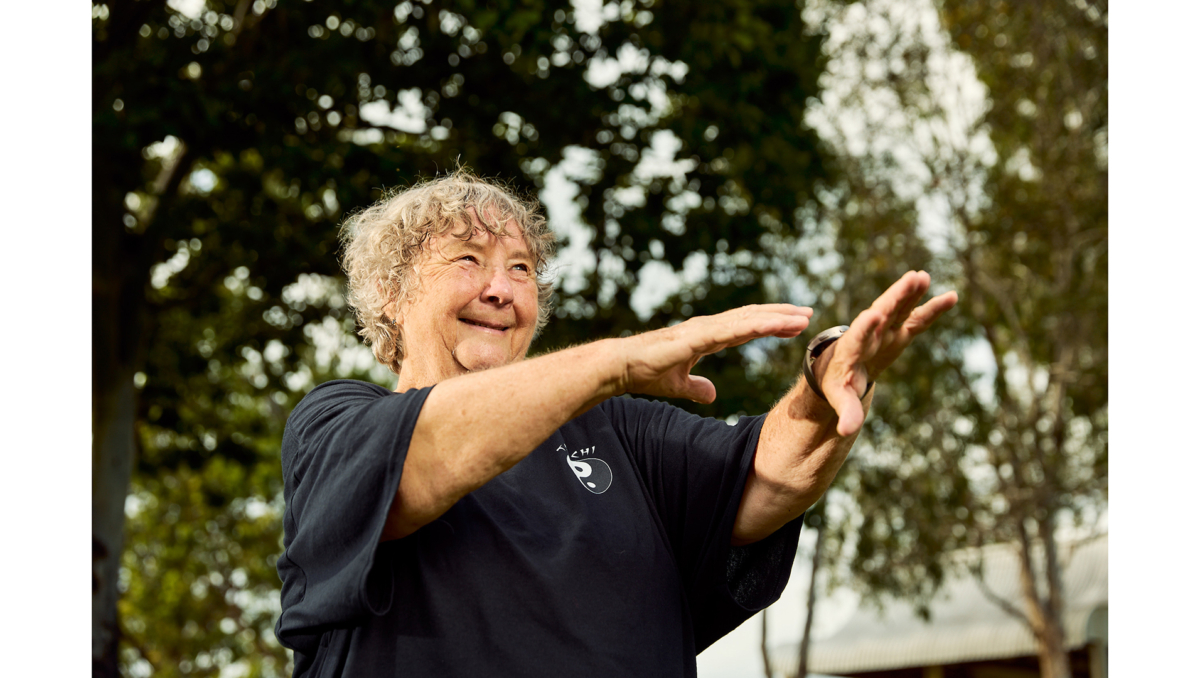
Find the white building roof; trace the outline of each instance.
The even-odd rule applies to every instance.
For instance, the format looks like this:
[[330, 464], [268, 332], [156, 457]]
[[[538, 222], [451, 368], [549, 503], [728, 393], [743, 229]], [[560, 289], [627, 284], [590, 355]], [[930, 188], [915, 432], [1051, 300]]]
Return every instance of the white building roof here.
[[[828, 638], [810, 641], [810, 671], [831, 674], [862, 672], [1036, 655], [1036, 642], [1025, 624], [1007, 613], [987, 598], [976, 580], [969, 573], [948, 574], [943, 587], [930, 606], [931, 618], [928, 623], [917, 617], [908, 601], [886, 601], [882, 614], [872, 605], [862, 605], [839, 631]], [[1107, 641], [1108, 570], [1107, 565], [1107, 534], [1064, 549], [1062, 558], [1066, 608], [1064, 618], [1068, 649], [1076, 649], [1095, 639]], [[985, 581], [992, 592], [1024, 612], [1015, 545], [1002, 544], [983, 548]], [[797, 643], [773, 653], [778, 659], [778, 670], [795, 672]], [[956, 554], [964, 559], [980, 551]]]

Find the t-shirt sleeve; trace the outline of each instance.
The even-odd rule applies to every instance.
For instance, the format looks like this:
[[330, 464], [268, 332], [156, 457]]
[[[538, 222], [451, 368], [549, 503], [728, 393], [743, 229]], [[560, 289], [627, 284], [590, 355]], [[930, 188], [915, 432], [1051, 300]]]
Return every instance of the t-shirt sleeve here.
[[281, 453], [285, 486], [284, 551], [277, 564], [282, 583], [282, 612], [276, 628], [278, 637], [286, 645], [311, 657], [323, 631], [369, 614], [386, 614], [392, 598], [390, 567], [382, 561], [387, 551], [378, 548], [389, 508], [396, 493], [411, 436], [429, 388], [395, 394], [372, 384], [342, 380], [319, 385], [302, 400], [288, 419]]
[[731, 547], [732, 531], [765, 416], [745, 417], [732, 426], [722, 421], [700, 417], [665, 403], [625, 397], [611, 399], [602, 405], [627, 450], [631, 453], [672, 547], [691, 610], [697, 653], [779, 598], [789, 578], [802, 521], [799, 517], [761, 541], [742, 547]]

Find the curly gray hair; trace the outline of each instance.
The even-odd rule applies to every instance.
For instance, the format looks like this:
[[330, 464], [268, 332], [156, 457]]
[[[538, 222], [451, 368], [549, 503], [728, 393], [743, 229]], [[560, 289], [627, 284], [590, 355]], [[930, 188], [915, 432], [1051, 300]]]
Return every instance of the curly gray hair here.
[[448, 175], [419, 183], [409, 188], [389, 190], [377, 203], [348, 217], [342, 225], [340, 233], [343, 249], [342, 264], [348, 278], [348, 303], [354, 310], [360, 328], [359, 333], [371, 347], [377, 360], [398, 374], [405, 355], [402, 337], [388, 311], [411, 299], [417, 286], [412, 274], [425, 244], [429, 239], [460, 227], [464, 232], [454, 234], [468, 237], [476, 218], [488, 232], [498, 236], [507, 236], [506, 224], [515, 221], [520, 227], [528, 248], [535, 260], [539, 311], [536, 331], [540, 331], [549, 318], [552, 284], [549, 279], [548, 262], [553, 255], [555, 239], [535, 199], [522, 199], [500, 185], [478, 178], [466, 170], [460, 169]]

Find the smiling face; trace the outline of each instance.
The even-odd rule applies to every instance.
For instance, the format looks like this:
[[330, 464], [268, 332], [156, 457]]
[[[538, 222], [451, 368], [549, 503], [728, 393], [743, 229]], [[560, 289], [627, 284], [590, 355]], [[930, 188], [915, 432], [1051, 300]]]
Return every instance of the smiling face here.
[[518, 225], [511, 221], [506, 228], [512, 237], [497, 236], [478, 226], [467, 240], [450, 232], [429, 238], [413, 273], [416, 283], [413, 298], [401, 303], [397, 317], [405, 349], [397, 391], [430, 385], [453, 376], [504, 365], [524, 358], [536, 329], [538, 314], [538, 290], [533, 256], [529, 252]]

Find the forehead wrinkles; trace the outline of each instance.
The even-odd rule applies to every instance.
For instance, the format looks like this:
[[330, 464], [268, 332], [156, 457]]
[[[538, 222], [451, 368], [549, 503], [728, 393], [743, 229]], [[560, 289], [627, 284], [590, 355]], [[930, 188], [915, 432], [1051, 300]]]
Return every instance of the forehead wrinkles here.
[[495, 245], [499, 246], [507, 260], [523, 260], [533, 263], [536, 256], [529, 250], [529, 240], [517, 237], [521, 230], [509, 228], [507, 232], [495, 233], [492, 230], [476, 224], [473, 228], [463, 227], [456, 229], [449, 229], [438, 235], [434, 235], [427, 239], [412, 268], [413, 272], [420, 276], [423, 264], [435, 260], [455, 258], [465, 251], [481, 255], [489, 251]]
[[495, 205], [486, 205], [482, 210], [482, 215], [472, 206], [465, 210], [465, 217], [456, 217], [444, 232], [464, 241], [470, 241], [478, 232], [487, 232], [498, 238], [521, 239], [525, 253], [531, 260], [538, 261], [533, 245], [527, 237], [516, 216]]

